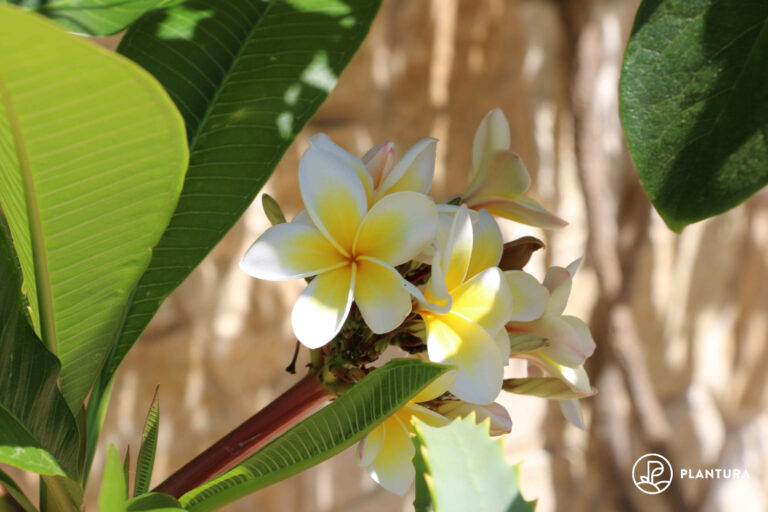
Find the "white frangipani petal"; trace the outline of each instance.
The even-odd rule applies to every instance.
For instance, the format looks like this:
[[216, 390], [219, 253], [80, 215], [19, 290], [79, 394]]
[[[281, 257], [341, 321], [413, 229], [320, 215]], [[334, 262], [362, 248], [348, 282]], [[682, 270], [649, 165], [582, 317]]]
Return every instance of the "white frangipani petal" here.
[[343, 160], [352, 168], [355, 170], [365, 189], [368, 203], [371, 204], [373, 200], [373, 191], [374, 187], [372, 178], [363, 160], [345, 150], [333, 142], [326, 134], [319, 133], [310, 138], [309, 142], [311, 147], [326, 151]]
[[240, 263], [240, 267], [251, 276], [261, 279], [277, 281], [295, 279], [315, 275], [345, 265], [346, 261], [331, 243], [313, 226], [293, 222], [275, 225], [266, 230], [250, 247]]
[[380, 261], [362, 257], [357, 260], [357, 271], [354, 290], [354, 299], [360, 311], [365, 322], [375, 334], [383, 334], [393, 330], [400, 325], [412, 310], [411, 296], [405, 285], [406, 282], [398, 272], [388, 265]]
[[355, 168], [345, 159], [332, 152], [311, 146], [305, 153], [299, 163], [299, 185], [303, 201], [309, 215], [319, 230], [346, 256], [351, 255], [352, 248], [358, 228], [368, 210], [366, 191]]
[[359, 466], [366, 467], [370, 465], [380, 453], [384, 444], [386, 433], [386, 422], [383, 422], [375, 428], [360, 441], [357, 448], [357, 461]]
[[467, 274], [467, 279], [475, 275], [488, 268], [497, 266], [500, 262], [503, 250], [503, 240], [501, 231], [496, 221], [487, 210], [483, 209], [478, 212], [478, 221], [473, 224], [473, 244], [472, 253]]
[[311, 349], [322, 347], [333, 339], [337, 335], [348, 315], [352, 303], [355, 278], [355, 265], [347, 265], [338, 269], [326, 272], [314, 278], [299, 298], [292, 311], [292, 324], [294, 332], [301, 343]]
[[442, 272], [444, 273], [447, 289], [451, 290], [460, 284], [465, 280], [471, 257], [474, 237], [472, 223], [466, 206], [462, 205], [455, 215], [444, 247], [441, 248], [442, 255], [441, 264]]
[[386, 421], [386, 434], [385, 445], [373, 462], [368, 467], [368, 471], [373, 480], [389, 491], [401, 496], [405, 494], [411, 486], [415, 477], [415, 471], [411, 461], [415, 453], [415, 449], [411, 441], [409, 431], [395, 414]]
[[505, 271], [504, 273], [513, 298], [513, 305], [511, 321], [522, 322], [529, 322], [537, 319], [543, 315], [549, 299], [549, 294], [546, 288], [539, 283], [534, 277], [523, 271]]
[[395, 162], [394, 145], [391, 141], [387, 141], [372, 148], [364, 155], [363, 160], [372, 179], [374, 188], [378, 188], [383, 180], [391, 171]]
[[473, 145], [472, 157], [472, 161], [474, 172], [479, 170], [484, 156], [488, 153], [494, 150], [507, 150], [510, 146], [510, 131], [508, 122], [504, 114], [500, 109], [497, 108], [490, 111], [482, 120], [475, 134]]
[[431, 401], [441, 396], [448, 391], [455, 381], [458, 375], [458, 373], [454, 370], [449, 370], [436, 379], [414, 396], [411, 400], [411, 402], [418, 403]]
[[561, 411], [566, 419], [573, 425], [582, 430], [586, 430], [580, 405], [577, 399], [565, 400], [558, 401]]
[[543, 284], [545, 288], [549, 291], [550, 296], [546, 308], [547, 314], [554, 315], [561, 315], [565, 309], [572, 286], [572, 276], [567, 269], [555, 266], [548, 269]]
[[360, 225], [354, 245], [353, 254], [373, 257], [393, 266], [405, 263], [420, 253], [434, 238], [437, 227], [438, 215], [433, 203], [427, 196], [419, 193], [406, 191], [388, 195], [377, 202], [367, 214]]
[[451, 311], [479, 325], [489, 333], [494, 334], [508, 322], [513, 305], [511, 292], [502, 271], [496, 267], [491, 267], [451, 290], [451, 295], [453, 299], [453, 305]]
[[413, 191], [425, 194], [430, 190], [433, 181], [437, 139], [432, 138], [425, 138], [413, 145], [382, 180], [376, 195], [380, 198], [387, 194], [402, 191]]
[[504, 363], [493, 338], [480, 326], [453, 313], [438, 316], [423, 315], [427, 329], [427, 347], [430, 360], [436, 362], [455, 366], [458, 371], [457, 379], [449, 390], [460, 399], [469, 402], [480, 404], [487, 404], [492, 402], [500, 392], [502, 384]]

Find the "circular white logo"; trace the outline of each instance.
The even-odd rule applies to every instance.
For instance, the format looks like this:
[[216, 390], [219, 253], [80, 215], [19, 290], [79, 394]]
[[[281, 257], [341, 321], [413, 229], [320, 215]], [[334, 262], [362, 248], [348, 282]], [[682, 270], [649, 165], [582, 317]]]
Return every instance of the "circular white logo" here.
[[632, 472], [633, 480], [636, 487], [643, 493], [652, 495], [664, 492], [670, 486], [673, 476], [673, 470], [670, 462], [664, 456], [654, 453], [644, 455], [637, 459], [633, 467]]

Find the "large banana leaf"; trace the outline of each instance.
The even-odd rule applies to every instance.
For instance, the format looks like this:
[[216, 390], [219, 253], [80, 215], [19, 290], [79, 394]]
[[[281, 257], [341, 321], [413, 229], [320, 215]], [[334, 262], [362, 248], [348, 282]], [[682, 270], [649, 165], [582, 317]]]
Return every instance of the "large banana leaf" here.
[[109, 35], [117, 33], [123, 30], [147, 11], [178, 3], [181, 0], [9, 0], [9, 2], [33, 10], [54, 20], [71, 32], [87, 35]]
[[60, 366], [57, 358], [44, 347], [27, 321], [21, 294], [21, 275], [11, 247], [9, 234], [0, 212], [0, 462], [19, 467], [26, 470], [44, 474], [61, 474], [78, 475], [78, 432], [75, 419], [58, 389], [57, 382]]
[[78, 410], [102, 367], [120, 327], [131, 291], [147, 266], [152, 251], [169, 220], [179, 195], [188, 158], [182, 121], [172, 102], [153, 78], [131, 62], [70, 34], [38, 15], [8, 6], [0, 6], [0, 203], [6, 215], [21, 267], [33, 323], [47, 347], [62, 361], [61, 389], [71, 409]]
[[198, 512], [216, 509], [256, 491], [300, 472], [339, 453], [360, 439], [369, 431], [401, 407], [418, 392], [446, 371], [448, 367], [412, 359], [392, 360], [367, 376], [337, 400], [300, 423], [233, 469], [182, 496], [180, 502], [188, 510]]
[[365, 37], [381, 0], [277, 0], [267, 3], [260, 0], [188, 0], [176, 7], [149, 13], [129, 29], [118, 51], [147, 68], [166, 88], [185, 118], [190, 146], [190, 165], [179, 205], [166, 232], [152, 256], [151, 264], [139, 283], [122, 332], [100, 383], [104, 389], [117, 367], [164, 300], [202, 260], [249, 206], [294, 138], [330, 92], [340, 74]]

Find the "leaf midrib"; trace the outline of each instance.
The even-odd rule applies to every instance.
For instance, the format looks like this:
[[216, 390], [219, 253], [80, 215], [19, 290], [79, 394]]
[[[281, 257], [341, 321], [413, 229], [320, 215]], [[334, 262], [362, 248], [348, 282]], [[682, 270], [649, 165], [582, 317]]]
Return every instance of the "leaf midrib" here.
[[194, 151], [201, 135], [204, 131], [211, 114], [215, 107], [223, 90], [226, 88], [235, 68], [237, 67], [246, 47], [253, 37], [255, 31], [259, 28], [263, 20], [268, 16], [273, 6], [278, 2], [270, 2], [254, 24], [248, 32], [236, 54], [227, 68], [220, 85], [214, 93], [199, 123], [197, 129], [191, 138], [189, 146], [190, 150], [190, 158]]
[[41, 216], [36, 194], [29, 156], [23, 136], [21, 126], [3, 75], [0, 72], [0, 98], [4, 105], [14, 140], [14, 144], [22, 179], [24, 196], [31, 244], [38, 303], [37, 305], [40, 324], [41, 337], [45, 345], [53, 354], [57, 354], [57, 343], [55, 330], [53, 300]]

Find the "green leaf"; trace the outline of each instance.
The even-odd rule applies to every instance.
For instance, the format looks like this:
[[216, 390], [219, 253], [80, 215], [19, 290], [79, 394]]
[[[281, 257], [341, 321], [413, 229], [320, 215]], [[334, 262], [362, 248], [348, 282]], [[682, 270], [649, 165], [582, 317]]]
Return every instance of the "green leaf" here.
[[546, 347], [551, 345], [551, 341], [544, 337], [533, 334], [509, 334], [511, 354], [516, 354], [532, 352]]
[[415, 466], [417, 470], [416, 497], [414, 504], [417, 512], [436, 510], [440, 512], [463, 512], [468, 510], [488, 512], [528, 512], [534, 510], [535, 504], [525, 502], [519, 492], [517, 468], [508, 465], [504, 458], [502, 439], [491, 439], [489, 435], [489, 419], [476, 425], [474, 413], [465, 418], [456, 420], [449, 425], [441, 427], [430, 427], [417, 419], [413, 419], [416, 435], [414, 441], [417, 452]]
[[567, 400], [583, 398], [588, 395], [574, 391], [561, 379], [552, 377], [534, 377], [530, 378], [516, 378], [504, 379], [503, 388], [506, 391], [518, 394], [529, 395], [556, 400]]
[[148, 413], [145, 423], [140, 449], [138, 454], [134, 488], [134, 496], [138, 496], [144, 494], [148, 491], [150, 483], [155, 455], [158, 436], [159, 422], [159, 404], [158, 389], [156, 389], [152, 404]]
[[141, 495], [132, 499], [127, 502], [127, 512], [168, 512], [184, 510], [176, 499], [171, 496], [166, 494], [153, 492]]
[[123, 512], [126, 510], [127, 488], [120, 457], [114, 445], [110, 445], [108, 453], [98, 500], [99, 510], [106, 512]]
[[678, 232], [689, 224], [723, 212], [737, 205], [768, 183], [768, 86], [768, 3], [764, 0], [745, 0], [734, 2], [710, 0], [644, 0], [640, 6], [625, 56], [620, 86], [621, 116], [629, 147], [643, 186], [654, 206], [670, 228]]
[[197, 511], [214, 510], [256, 491], [307, 469], [339, 453], [361, 439], [365, 434], [400, 408], [412, 397], [431, 382], [450, 368], [413, 359], [396, 359], [375, 370], [335, 401], [300, 423], [234, 468], [182, 496], [180, 500], [186, 510]]
[[189, 275], [249, 206], [297, 134], [332, 90], [338, 77], [363, 40], [380, 5], [380, 0], [283, 0], [267, 3], [260, 0], [189, 0], [177, 7], [150, 13], [129, 29], [118, 50], [146, 68], [164, 85], [184, 116], [190, 145], [190, 164], [181, 199], [168, 229], [153, 254], [151, 264], [138, 285], [121, 336], [100, 382], [105, 386], [123, 358], [168, 295]]
[[182, 121], [172, 102], [154, 79], [131, 62], [70, 34], [38, 15], [8, 6], [0, 6], [0, 155], [0, 204], [6, 215], [21, 267], [33, 322], [45, 345], [62, 360], [61, 389], [72, 411], [78, 410], [106, 360], [120, 327], [131, 291], [147, 266], [152, 251], [169, 220], [182, 185], [187, 156]]
[[130, 444], [126, 449], [125, 455], [123, 459], [123, 469], [124, 479], [127, 486], [130, 484], [130, 460], [131, 456], [130, 451]]
[[83, 490], [79, 483], [65, 476], [55, 475], [41, 475], [40, 479], [41, 489], [41, 508], [42, 512], [81, 512], [83, 507]]
[[10, 0], [11, 3], [37, 12], [52, 19], [70, 31], [78, 34], [89, 35], [111, 35], [122, 31], [147, 11], [173, 5], [181, 0], [14, 0]]
[[[37, 512], [37, 510], [24, 494], [17, 484], [4, 472], [0, 469], [0, 511], [9, 511], [18, 512], [20, 506], [24, 512]], [[4, 497], [3, 489], [7, 495]], [[13, 501], [8, 500], [8, 495]]]
[[76, 422], [57, 386], [60, 365], [56, 357], [46, 350], [27, 321], [20, 291], [22, 282], [20, 270], [11, 246], [10, 234], [0, 211], [0, 311], [0, 461], [35, 473], [55, 475], [76, 475], [78, 471], [78, 452], [79, 436]]

